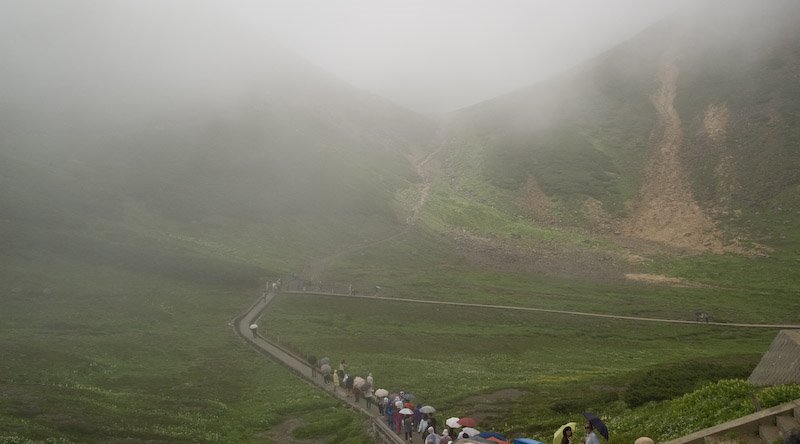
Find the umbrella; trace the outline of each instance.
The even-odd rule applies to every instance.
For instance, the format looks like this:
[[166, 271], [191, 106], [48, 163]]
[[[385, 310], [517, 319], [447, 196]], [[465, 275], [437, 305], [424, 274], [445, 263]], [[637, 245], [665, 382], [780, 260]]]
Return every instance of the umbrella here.
[[324, 357], [320, 359], [319, 363], [322, 364], [328, 364], [330, 363], [330, 359], [328, 357]]
[[462, 444], [496, 444], [496, 442], [484, 438], [476, 437], [465, 438], [461, 438], [456, 440], [455, 443]]
[[427, 405], [420, 408], [420, 412], [426, 414], [436, 413], [436, 409], [433, 407], [429, 405]]
[[400, 410], [399, 413], [403, 415], [413, 415], [414, 412], [410, 409], [408, 408], [404, 408]]
[[503, 441], [507, 441], [506, 437], [498, 433], [494, 432], [482, 432], [477, 436], [484, 438], [496, 438]]
[[505, 440], [502, 440], [498, 438], [491, 436], [493, 437], [485, 438], [488, 441], [498, 444], [509, 444], [509, 442]]
[[513, 441], [513, 444], [543, 444], [542, 442], [529, 438], [518, 438]]
[[555, 432], [552, 444], [560, 444], [562, 440], [563, 434], [564, 429], [568, 427], [574, 432], [577, 425], [577, 423], [575, 422], [570, 422], [568, 423], [563, 425]]
[[362, 377], [355, 377], [353, 381], [353, 387], [360, 389], [366, 382], [366, 380]]
[[455, 417], [451, 417], [446, 420], [445, 423], [448, 427], [455, 429], [456, 428], [461, 428], [462, 426], [458, 423], [459, 419], [460, 418]]
[[466, 432], [469, 437], [473, 437], [479, 435], [480, 433], [480, 431], [476, 429], [469, 427], [464, 427], [462, 430], [462, 432]]
[[258, 328], [258, 325], [254, 323], [249, 326], [250, 329], [253, 330]]
[[326, 375], [330, 375], [332, 370], [330, 365], [328, 364], [323, 364], [320, 369], [323, 374]]
[[461, 418], [458, 420], [458, 424], [464, 427], [475, 427], [477, 424], [477, 420], [473, 418], [465, 417], [466, 418]]
[[373, 385], [367, 382], [360, 386], [361, 391], [366, 392], [371, 390]]
[[375, 395], [379, 397], [385, 397], [389, 394], [387, 390], [383, 389], [379, 389], [375, 391]]
[[396, 408], [401, 409], [403, 408], [403, 403], [400, 401], [396, 401], [394, 404]]
[[608, 428], [607, 427], [600, 418], [595, 415], [591, 413], [583, 413], [583, 415], [591, 424], [595, 431], [596, 430], [608, 441], [609, 435]]
[[414, 395], [411, 393], [404, 393], [402, 396], [403, 399], [409, 401], [415, 401], [416, 399], [415, 395]]
[[408, 408], [413, 410], [415, 408], [414, 404], [410, 402], [406, 402], [405, 404], [404, 402], [404, 407]]

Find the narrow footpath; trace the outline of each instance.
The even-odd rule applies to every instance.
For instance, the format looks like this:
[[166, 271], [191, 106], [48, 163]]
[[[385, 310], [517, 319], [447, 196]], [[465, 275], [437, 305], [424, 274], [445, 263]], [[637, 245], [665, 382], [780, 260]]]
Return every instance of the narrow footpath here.
[[320, 372], [312, 372], [312, 367], [302, 358], [257, 334], [254, 336], [249, 327], [252, 324], [257, 322], [273, 300], [276, 294], [270, 293], [265, 297], [261, 297], [243, 313], [233, 320], [232, 325], [236, 333], [261, 353], [284, 365], [297, 376], [308, 383], [315, 386], [359, 413], [370, 422], [368, 433], [377, 442], [381, 442], [389, 444], [404, 444], [403, 439], [390, 429], [384, 419], [379, 414], [376, 406], [369, 407], [364, 401], [358, 402], [352, 397], [348, 397], [345, 391], [336, 391], [333, 384], [325, 384]]
[[[359, 413], [370, 422], [368, 433], [377, 442], [392, 444], [404, 443], [403, 439], [393, 431], [379, 414], [375, 405], [369, 406], [363, 399], [358, 402], [344, 391], [338, 391], [333, 384], [325, 384], [321, 373], [315, 372], [305, 359], [287, 350], [258, 334], [254, 335], [249, 326], [258, 321], [277, 295], [272, 292], [264, 296], [260, 297], [246, 310], [232, 321], [232, 326], [237, 334], [261, 353], [284, 365], [298, 377], [308, 383], [313, 385]], [[499, 310], [507, 310], [552, 313], [576, 316], [585, 316], [632, 321], [715, 326], [720, 327], [747, 328], [798, 329], [800, 325], [729, 323], [695, 321], [627, 316], [527, 307], [425, 300], [333, 293], [301, 291], [282, 291], [286, 294], [301, 294], [313, 296], [354, 298], [420, 304], [428, 304]]]

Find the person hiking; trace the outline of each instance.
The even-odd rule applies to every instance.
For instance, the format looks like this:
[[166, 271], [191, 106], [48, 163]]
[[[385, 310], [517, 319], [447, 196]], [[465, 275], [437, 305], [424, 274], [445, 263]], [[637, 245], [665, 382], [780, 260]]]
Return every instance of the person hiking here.
[[561, 444], [573, 444], [573, 432], [571, 427], [569, 426], [565, 426], [562, 432], [562, 435]]
[[413, 424], [413, 419], [411, 415], [404, 415], [402, 421], [402, 425], [404, 433], [404, 437], [406, 441], [411, 441], [412, 436]]
[[599, 438], [597, 436], [594, 431], [593, 426], [590, 422], [587, 421], [584, 427], [586, 435], [584, 438], [584, 444], [600, 444]]

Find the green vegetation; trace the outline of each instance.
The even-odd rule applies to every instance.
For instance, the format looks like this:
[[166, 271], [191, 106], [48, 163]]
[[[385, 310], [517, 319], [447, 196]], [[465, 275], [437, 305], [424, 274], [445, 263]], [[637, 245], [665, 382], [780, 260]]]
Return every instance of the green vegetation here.
[[[616, 238], [642, 183], [656, 116], [650, 98], [671, 25], [666, 23], [547, 84], [453, 114], [440, 155], [428, 165], [429, 194], [413, 228], [402, 222], [419, 198], [419, 180], [409, 159], [423, 157], [435, 130], [433, 123], [325, 78], [322, 74], [272, 73], [275, 90], [247, 93], [245, 103], [201, 99], [147, 111], [158, 125], [115, 114], [92, 119], [77, 112], [56, 122], [3, 108], [0, 174], [0, 442], [105, 442], [115, 439], [181, 442], [281, 442], [281, 434], [351, 444], [367, 443], [360, 418], [240, 342], [227, 323], [253, 300], [264, 281], [299, 273], [310, 261], [347, 250], [324, 270], [323, 281], [388, 296], [634, 316], [693, 320], [698, 310], [721, 322], [800, 324], [800, 185], [797, 178], [800, 102], [797, 82], [798, 42], [789, 38], [782, 47], [721, 49], [712, 41], [690, 48], [681, 60], [676, 103], [684, 125], [685, 159], [695, 196], [731, 238], [763, 255], [685, 255]], [[440, 409], [440, 415], [482, 414], [482, 427], [549, 441], [551, 430], [589, 410], [603, 414], [614, 429], [612, 442], [628, 442], [642, 433], [663, 440], [752, 411], [751, 394], [767, 407], [800, 396], [797, 385], [757, 390], [743, 381], [776, 332], [703, 325], [670, 325], [560, 314], [295, 295], [280, 297], [261, 323], [264, 334], [299, 353], [347, 359], [354, 374], [374, 373], [378, 386], [410, 391]], [[723, 102], [731, 114], [725, 144], [705, 135], [704, 111]], [[685, 278], [686, 286], [647, 285], [624, 280], [629, 271]], [[519, 396], [502, 404], [479, 401], [509, 387]]]
[[773, 406], [800, 398], [800, 385], [790, 385], [758, 389], [743, 380], [730, 379], [709, 384], [698, 390], [662, 404], [652, 404], [609, 421], [609, 426], [620, 430], [620, 434], [627, 439], [639, 436], [652, 436], [659, 440], [673, 439], [683, 435], [755, 412], [752, 396], [755, 394], [764, 408]]

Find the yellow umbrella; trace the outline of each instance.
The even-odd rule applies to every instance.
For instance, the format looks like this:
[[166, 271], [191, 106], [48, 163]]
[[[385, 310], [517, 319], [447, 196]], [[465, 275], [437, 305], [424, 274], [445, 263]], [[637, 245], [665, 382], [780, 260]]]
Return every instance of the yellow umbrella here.
[[563, 425], [555, 432], [553, 440], [553, 444], [561, 444], [564, 429], [568, 427], [573, 431], [573, 435], [575, 433], [575, 429], [578, 423], [574, 422], [570, 422], [568, 423]]

